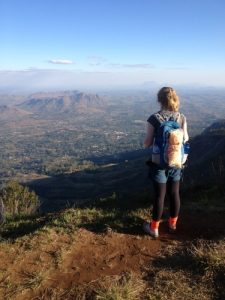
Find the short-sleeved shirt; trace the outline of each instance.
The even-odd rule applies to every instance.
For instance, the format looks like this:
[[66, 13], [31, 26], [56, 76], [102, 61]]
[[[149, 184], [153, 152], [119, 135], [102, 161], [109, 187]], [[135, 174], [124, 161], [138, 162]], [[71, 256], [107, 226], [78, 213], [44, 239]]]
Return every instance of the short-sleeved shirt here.
[[167, 121], [172, 119], [178, 122], [183, 129], [183, 126], [186, 121], [186, 118], [183, 113], [166, 110], [162, 110], [155, 113], [148, 118], [147, 122], [148, 122], [154, 127], [155, 131], [156, 132], [158, 128], [159, 128], [161, 124], [160, 120], [163, 121]]

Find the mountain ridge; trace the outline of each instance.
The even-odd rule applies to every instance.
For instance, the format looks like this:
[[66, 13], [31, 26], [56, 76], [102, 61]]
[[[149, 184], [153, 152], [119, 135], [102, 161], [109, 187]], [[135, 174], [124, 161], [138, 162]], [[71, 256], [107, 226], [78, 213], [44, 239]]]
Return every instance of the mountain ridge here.
[[18, 107], [26, 110], [31, 111], [34, 113], [68, 113], [76, 111], [92, 111], [101, 110], [107, 104], [106, 98], [97, 94], [91, 94], [78, 91], [64, 91], [62, 92], [52, 92], [44, 93], [46, 92], [32, 94], [28, 97], [26, 101], [18, 105]]

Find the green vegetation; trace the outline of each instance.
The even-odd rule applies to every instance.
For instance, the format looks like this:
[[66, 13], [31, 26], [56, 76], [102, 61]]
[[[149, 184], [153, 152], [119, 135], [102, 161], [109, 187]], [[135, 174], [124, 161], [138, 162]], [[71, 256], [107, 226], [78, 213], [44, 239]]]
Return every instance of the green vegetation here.
[[40, 230], [44, 230], [47, 228], [53, 228], [56, 232], [60, 233], [64, 232], [70, 234], [80, 228], [85, 228], [92, 231], [100, 233], [106, 233], [112, 230], [119, 232], [135, 232], [140, 226], [142, 219], [151, 215], [150, 211], [147, 196], [143, 195], [139, 200], [139, 202], [134, 202], [132, 205], [132, 198], [130, 205], [126, 202], [122, 203], [120, 201], [114, 193], [111, 197], [101, 199], [84, 206], [70, 208], [56, 214], [52, 213], [47, 214], [29, 215], [13, 215], [9, 216], [0, 231], [3, 238], [8, 238], [16, 241], [17, 236], [25, 235]]
[[9, 181], [6, 185], [6, 186], [1, 189], [0, 194], [0, 200], [4, 203], [5, 213], [10, 216], [25, 215], [29, 215], [35, 212], [36, 212], [40, 205], [38, 197], [33, 191], [29, 191], [29, 189], [28, 188], [21, 185], [18, 182], [14, 181]]

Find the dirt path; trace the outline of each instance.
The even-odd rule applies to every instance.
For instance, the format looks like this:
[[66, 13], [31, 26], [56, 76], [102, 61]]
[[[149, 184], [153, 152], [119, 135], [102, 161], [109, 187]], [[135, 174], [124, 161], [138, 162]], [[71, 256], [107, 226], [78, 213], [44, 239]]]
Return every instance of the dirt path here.
[[62, 234], [57, 233], [53, 230], [49, 230], [45, 233], [32, 237], [32, 239], [23, 238], [14, 244], [3, 243], [0, 252], [0, 299], [32, 299], [45, 290], [57, 288], [63, 290], [69, 289], [74, 284], [85, 284], [105, 276], [112, 275], [119, 275], [125, 272], [131, 271], [141, 275], [143, 269], [149, 262], [158, 257], [161, 251], [169, 245], [179, 243], [185, 240], [191, 240], [197, 238], [213, 239], [225, 235], [225, 222], [223, 214], [212, 214], [184, 215], [179, 219], [177, 235], [168, 234], [167, 223], [160, 224], [160, 238], [155, 240], [148, 236], [143, 234], [140, 228], [140, 234], [134, 235], [114, 232], [110, 231], [106, 234], [98, 234], [82, 228], [72, 235]]

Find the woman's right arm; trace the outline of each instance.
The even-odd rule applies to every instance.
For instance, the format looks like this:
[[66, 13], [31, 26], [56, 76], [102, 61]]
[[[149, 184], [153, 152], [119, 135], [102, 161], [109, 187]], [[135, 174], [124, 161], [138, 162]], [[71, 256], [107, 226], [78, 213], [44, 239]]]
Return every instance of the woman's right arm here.
[[148, 121], [146, 127], [147, 131], [146, 136], [144, 142], [144, 146], [147, 148], [151, 146], [152, 146], [154, 138], [154, 129], [153, 125], [151, 125]]

